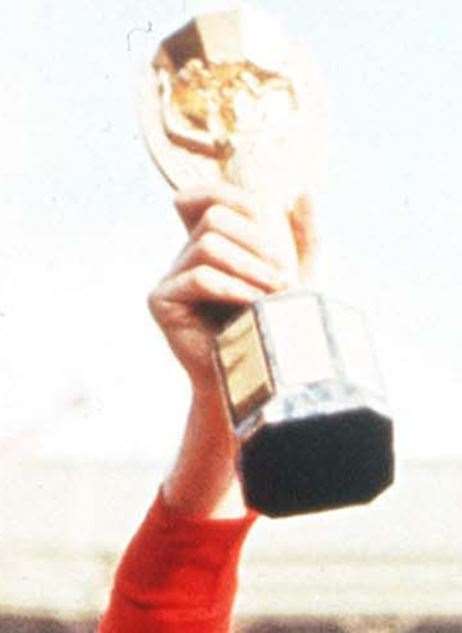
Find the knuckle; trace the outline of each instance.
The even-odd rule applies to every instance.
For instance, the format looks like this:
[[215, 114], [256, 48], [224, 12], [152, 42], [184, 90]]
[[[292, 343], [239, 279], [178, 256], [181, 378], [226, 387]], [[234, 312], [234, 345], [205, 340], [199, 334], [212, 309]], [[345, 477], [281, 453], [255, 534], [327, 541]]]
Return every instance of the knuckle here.
[[234, 204], [245, 207], [252, 206], [254, 202], [254, 196], [243, 188], [230, 183], [224, 183], [223, 188], [223, 198], [231, 200]]
[[167, 297], [166, 292], [166, 285], [168, 282], [168, 277], [166, 277], [149, 293], [146, 300], [148, 309], [155, 321], [161, 325], [165, 319], [166, 313], [166, 301]]
[[211, 231], [205, 231], [198, 240], [196, 246], [196, 251], [198, 256], [202, 259], [207, 259], [215, 254], [217, 249], [217, 235]]
[[150, 312], [153, 317], [157, 319], [158, 318], [159, 308], [159, 298], [158, 294], [157, 289], [149, 293], [147, 297], [147, 305]]
[[250, 216], [255, 216], [258, 203], [256, 196], [248, 192], [241, 187], [230, 183], [222, 183], [214, 186], [213, 193], [211, 197], [214, 201], [214, 206], [223, 207], [239, 211], [245, 215]]
[[215, 204], [208, 208], [204, 216], [203, 224], [204, 226], [204, 232], [207, 232], [215, 230], [219, 228], [223, 221], [223, 208], [220, 204]]
[[195, 288], [199, 290], [207, 289], [210, 283], [210, 270], [207, 266], [203, 265], [198, 265], [192, 272], [192, 283]]
[[260, 203], [256, 195], [252, 194], [248, 192], [242, 191], [238, 202], [238, 206], [244, 213], [248, 218], [254, 221], [258, 222], [261, 218], [260, 207]]

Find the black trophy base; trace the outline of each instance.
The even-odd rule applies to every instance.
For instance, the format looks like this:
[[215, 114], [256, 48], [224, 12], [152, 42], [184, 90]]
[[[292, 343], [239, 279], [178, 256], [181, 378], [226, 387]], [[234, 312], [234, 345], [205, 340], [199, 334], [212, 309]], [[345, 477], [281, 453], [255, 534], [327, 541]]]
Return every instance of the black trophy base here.
[[393, 436], [391, 419], [365, 407], [327, 414], [318, 414], [294, 421], [263, 425], [241, 448], [240, 471], [243, 489], [247, 504], [261, 513], [273, 517], [281, 517], [305, 513], [316, 512], [369, 502], [393, 482], [394, 474]]

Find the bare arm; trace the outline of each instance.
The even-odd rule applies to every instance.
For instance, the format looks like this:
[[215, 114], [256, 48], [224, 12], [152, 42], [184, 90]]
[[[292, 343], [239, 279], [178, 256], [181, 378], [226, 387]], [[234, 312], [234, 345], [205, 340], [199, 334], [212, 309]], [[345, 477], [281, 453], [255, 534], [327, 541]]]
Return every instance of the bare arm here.
[[[176, 462], [153, 506], [130, 543], [118, 567], [109, 605], [99, 627], [100, 633], [115, 633], [131, 631], [167, 633], [227, 633], [230, 629], [230, 620], [237, 583], [237, 568], [241, 546], [256, 515], [245, 508], [235, 470], [237, 445], [224, 407], [211, 353], [212, 340], [223, 315], [234, 307], [244, 306], [263, 294], [283, 288], [285, 284], [284, 262], [275, 261], [252, 202], [235, 188], [183, 192], [176, 200], [176, 206], [188, 230], [189, 240], [169, 273], [148, 298], [151, 312], [162, 328], [174, 353], [187, 371], [191, 380], [193, 397], [182, 443]], [[306, 266], [309, 259], [311, 235], [307, 201], [297, 205], [291, 218], [302, 266]]]
[[[170, 272], [150, 295], [149, 304], [152, 314], [163, 330], [173, 351], [188, 373], [192, 384], [193, 397], [182, 444], [175, 464], [163, 487], [165, 501], [174, 510], [188, 516], [219, 518], [241, 517], [246, 511], [235, 472], [236, 442], [221, 397], [220, 389], [211, 353], [211, 344], [220, 320], [217, 316], [228, 306], [244, 306], [265, 294], [283, 289], [286, 285], [284, 263], [274, 258], [272, 245], [264, 240], [265, 232], [252, 199], [234, 187], [224, 186], [212, 189], [199, 189], [180, 193], [176, 199], [176, 206], [189, 234], [189, 240]], [[302, 198], [293, 211], [291, 217], [302, 273], [306, 272], [311, 254], [312, 239], [309, 204]]]

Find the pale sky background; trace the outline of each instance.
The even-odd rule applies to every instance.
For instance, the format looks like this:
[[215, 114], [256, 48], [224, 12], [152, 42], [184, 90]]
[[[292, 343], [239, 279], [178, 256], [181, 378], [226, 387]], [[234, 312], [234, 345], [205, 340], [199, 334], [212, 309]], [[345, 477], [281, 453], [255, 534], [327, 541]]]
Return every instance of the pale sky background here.
[[[155, 50], [158, 40], [207, 3], [135, 0], [88, 0], [70, 4], [56, 0], [21, 0], [1, 6], [0, 56], [0, 449], [4, 455], [113, 459], [171, 459], [184, 422], [188, 397], [187, 384], [146, 310], [146, 296], [182, 244], [185, 236], [171, 207], [171, 192], [149, 160], [139, 132], [134, 103], [134, 55], [127, 52], [127, 32], [152, 24], [152, 37], [134, 31], [131, 40], [134, 49], [147, 44]], [[320, 276], [328, 293], [362, 307], [369, 320], [396, 421], [398, 457], [461, 457], [462, 309], [462, 190], [461, 185], [462, 5], [457, 1], [325, 0], [318, 2], [266, 2], [264, 6], [278, 14], [289, 32], [306, 41], [327, 82], [330, 126], [330, 162], [326, 190], [317, 200], [316, 219], [321, 249]]]

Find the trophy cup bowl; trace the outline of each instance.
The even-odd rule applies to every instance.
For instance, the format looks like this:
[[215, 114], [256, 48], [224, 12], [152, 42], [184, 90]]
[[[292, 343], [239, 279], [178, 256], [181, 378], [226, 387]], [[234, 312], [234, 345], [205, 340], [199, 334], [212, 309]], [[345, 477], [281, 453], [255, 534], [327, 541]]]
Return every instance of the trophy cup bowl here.
[[285, 516], [369, 502], [392, 483], [394, 474], [393, 429], [381, 379], [363, 318], [355, 309], [328, 299], [320, 293], [298, 287], [298, 259], [287, 213], [301, 192], [311, 188], [319, 175], [323, 112], [311, 63], [303, 50], [288, 43], [275, 23], [262, 14], [237, 10], [200, 15], [162, 41], [144, 78], [140, 101], [141, 121], [148, 149], [163, 175], [174, 188], [221, 182], [233, 183], [252, 193], [259, 204], [265, 230], [288, 267], [295, 290], [266, 297], [233, 316], [216, 336], [214, 353], [232, 425], [240, 441], [239, 471], [246, 504], [269, 516]]

